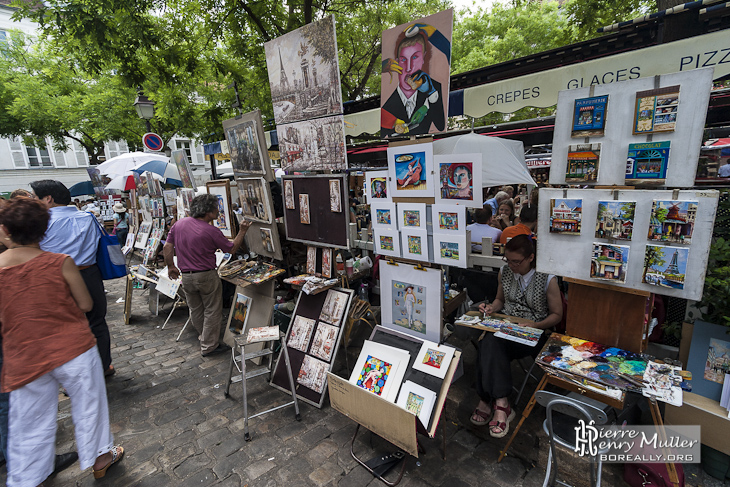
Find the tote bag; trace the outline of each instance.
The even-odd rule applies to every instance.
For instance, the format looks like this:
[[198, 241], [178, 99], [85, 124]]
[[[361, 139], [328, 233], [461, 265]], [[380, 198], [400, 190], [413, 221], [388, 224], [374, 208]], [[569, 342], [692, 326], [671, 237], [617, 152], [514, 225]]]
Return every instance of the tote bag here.
[[121, 249], [117, 236], [109, 235], [94, 217], [101, 234], [96, 256], [97, 264], [100, 270], [103, 280], [108, 280], [123, 277], [128, 273], [124, 256]]

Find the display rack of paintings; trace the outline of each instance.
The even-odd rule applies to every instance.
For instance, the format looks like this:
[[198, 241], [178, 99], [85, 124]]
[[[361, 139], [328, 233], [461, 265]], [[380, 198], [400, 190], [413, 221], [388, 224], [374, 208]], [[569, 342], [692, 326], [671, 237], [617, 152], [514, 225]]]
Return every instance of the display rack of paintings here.
[[471, 247], [471, 242], [467, 248], [466, 234], [459, 234], [451, 233], [443, 234], [433, 233], [434, 262], [441, 264], [465, 268], [467, 267], [467, 256]]
[[398, 229], [397, 220], [396, 204], [389, 202], [382, 202], [374, 202], [370, 204], [371, 212], [371, 220], [373, 228]]
[[269, 185], [264, 178], [258, 177], [256, 178], [242, 178], [238, 179], [237, 184], [241, 207], [243, 217], [248, 220], [265, 223], [271, 223], [272, 219], [272, 205]]
[[675, 289], [684, 289], [685, 278], [686, 274], [689, 248], [685, 247], [660, 246], [654, 245], [647, 245], [644, 258], [644, 269], [642, 277], [642, 282], [656, 286]]
[[[309, 295], [300, 292], [286, 336], [286, 345], [289, 351], [292, 374], [295, 378], [297, 396], [302, 400], [317, 407], [322, 406], [326, 389], [327, 371], [331, 370], [339, 345], [342, 329], [348, 315], [354, 290], [335, 288], [322, 293]], [[288, 392], [289, 388], [284, 359], [280, 357], [277, 361], [271, 383], [273, 387]]]
[[461, 205], [468, 207], [480, 208], [482, 204], [482, 154], [468, 154], [434, 155], [434, 162], [435, 174], [438, 179], [435, 194], [435, 202], [440, 203], [447, 203]]
[[[446, 116], [448, 112], [448, 106], [450, 75], [451, 43], [453, 27], [453, 9], [447, 10], [385, 30], [382, 35], [381, 117], [381, 137], [386, 138], [401, 135], [411, 136], [446, 131]], [[410, 105], [404, 102], [405, 99], [412, 99], [416, 104]]]
[[177, 167], [184, 188], [196, 189], [193, 175], [187, 155], [184, 149], [172, 151], [170, 157]]
[[590, 144], [577, 144], [569, 146], [567, 158], [568, 160], [565, 178], [566, 183], [585, 182], [596, 182], [598, 178], [601, 148], [601, 143], [594, 143]]
[[223, 121], [223, 128], [228, 144], [234, 176], [237, 181], [241, 178], [254, 175], [262, 176], [268, 181], [273, 180], [263, 128], [260, 109], [256, 109], [241, 116]]
[[[291, 176], [284, 176], [281, 181], [284, 188], [284, 222], [288, 239], [308, 244], [341, 248], [349, 248], [349, 213], [347, 209], [346, 180], [346, 175], [323, 174], [325, 175]], [[339, 189], [339, 205], [340, 211], [332, 211], [338, 207], [332, 193]]]
[[635, 214], [636, 202], [632, 201], [615, 201], [607, 200], [598, 202], [598, 209], [596, 221], [595, 234], [595, 238], [604, 238], [618, 240], [632, 240], [633, 228]]
[[550, 200], [551, 211], [550, 216], [550, 232], [555, 233], [559, 233], [569, 235], [580, 235], [581, 229], [582, 203], [582, 199], [574, 199], [561, 198]]
[[637, 92], [636, 95], [634, 122], [632, 133], [635, 135], [650, 134], [661, 132], [671, 132], [675, 130], [678, 110], [680, 85], [679, 85]]
[[376, 202], [389, 201], [388, 184], [388, 173], [387, 169], [382, 171], [367, 171], [365, 174], [365, 180], [366, 184], [365, 191], [368, 203], [372, 204]]
[[692, 236], [697, 215], [697, 201], [687, 201], [653, 200], [648, 236], [649, 241], [670, 243], [691, 244], [692, 240]]
[[606, 117], [609, 95], [578, 99], [575, 99], [573, 121], [571, 133], [571, 137], [594, 137], [603, 136], [605, 132]]
[[433, 179], [433, 142], [405, 145], [389, 146], [387, 150], [389, 183], [389, 193], [391, 198], [418, 197], [434, 198], [435, 190]]
[[382, 315], [381, 319], [383, 326], [415, 337], [424, 340], [439, 342], [441, 334], [441, 320], [443, 296], [442, 270], [438, 268], [430, 268], [422, 269], [409, 265], [401, 263], [396, 265], [386, 264], [380, 266]]
[[628, 270], [628, 263], [630, 247], [622, 245], [613, 245], [602, 243], [594, 243], [592, 256], [590, 266], [590, 278], [612, 281], [622, 283], [626, 283], [626, 274]]
[[466, 229], [466, 207], [461, 205], [457, 206], [448, 204], [435, 204], [431, 206], [432, 214], [433, 229], [434, 233], [464, 233]]
[[670, 141], [665, 141], [661, 142], [656, 142], [629, 144], [626, 167], [626, 174], [625, 178], [626, 184], [637, 185], [663, 185], [666, 181], [666, 177], [668, 165], [670, 148]]
[[234, 236], [233, 231], [230, 184], [229, 180], [215, 180], [206, 182], [206, 186], [208, 193], [217, 196], [218, 200], [218, 206], [219, 214], [217, 218], [213, 221], [213, 225], [221, 230], [224, 236], [230, 239]]
[[398, 217], [398, 223], [397, 227], [403, 230], [408, 229], [416, 229], [427, 230], [427, 223], [426, 204], [420, 203], [397, 203]]
[[404, 258], [429, 262], [429, 238], [426, 230], [422, 230], [406, 228], [401, 231], [400, 237], [402, 248], [402, 257]]
[[381, 255], [396, 257], [401, 257], [400, 233], [396, 230], [387, 228], [376, 228], [373, 230], [374, 238], [374, 252]]

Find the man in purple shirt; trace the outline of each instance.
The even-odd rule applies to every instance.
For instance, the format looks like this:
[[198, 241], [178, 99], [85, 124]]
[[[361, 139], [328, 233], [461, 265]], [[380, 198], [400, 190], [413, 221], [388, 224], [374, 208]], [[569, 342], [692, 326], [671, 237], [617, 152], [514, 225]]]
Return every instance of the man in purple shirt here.
[[[171, 279], [176, 279], [182, 274], [182, 286], [190, 311], [190, 315], [193, 325], [200, 335], [201, 352], [204, 357], [230, 350], [225, 344], [219, 343], [222, 314], [222, 285], [216, 270], [215, 251], [219, 249], [226, 253], [235, 254], [242, 244], [246, 233], [252, 222], [242, 222], [238, 233], [232, 242], [227, 239], [220, 230], [211, 224], [219, 215], [217, 195], [204, 194], [194, 198], [191, 204], [191, 216], [181, 219], [172, 226], [163, 249], [163, 253]], [[176, 254], [179, 268], [175, 266], [173, 258]]]

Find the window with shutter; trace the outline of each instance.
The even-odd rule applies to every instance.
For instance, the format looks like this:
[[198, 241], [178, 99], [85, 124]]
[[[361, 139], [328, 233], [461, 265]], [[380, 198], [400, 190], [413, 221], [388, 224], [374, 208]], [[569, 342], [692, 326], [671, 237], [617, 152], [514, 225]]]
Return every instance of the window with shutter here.
[[130, 152], [129, 149], [127, 142], [122, 140], [118, 142], [119, 153], [121, 154]]
[[77, 166], [82, 167], [87, 167], [89, 164], [89, 157], [86, 152], [85, 148], [78, 142], [72, 139], [72, 145], [75, 158]]
[[204, 149], [202, 144], [198, 142], [195, 146], [195, 152], [197, 160], [197, 162], [201, 164], [205, 164], [206, 160], [204, 153]]
[[107, 142], [106, 147], [106, 151], [108, 154], [108, 158], [110, 159], [115, 157], [119, 155], [119, 152], [117, 147], [117, 143], [113, 141], [109, 142]]
[[65, 157], [65, 153], [62, 151], [53, 149], [53, 158], [55, 167], [67, 167], [66, 159]]
[[12, 157], [13, 163], [14, 168], [27, 168], [26, 160], [23, 143], [21, 138], [17, 137], [18, 138], [8, 139], [9, 146]]
[[40, 148], [36, 147], [32, 147], [26, 146], [26, 151], [28, 158], [28, 162], [30, 167], [35, 167], [39, 168], [44, 167], [53, 167], [53, 164], [51, 160], [50, 154], [47, 147]]

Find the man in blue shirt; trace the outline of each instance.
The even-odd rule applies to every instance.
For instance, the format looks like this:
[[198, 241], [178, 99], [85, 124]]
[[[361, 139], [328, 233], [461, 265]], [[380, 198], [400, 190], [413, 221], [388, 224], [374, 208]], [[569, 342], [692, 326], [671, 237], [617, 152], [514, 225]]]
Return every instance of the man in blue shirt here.
[[484, 201], [483, 206], [489, 205], [491, 207], [493, 215], [497, 215], [500, 204], [505, 200], [509, 199], [509, 195], [503, 191], [499, 191], [494, 197]]
[[40, 245], [42, 250], [70, 255], [79, 268], [94, 303], [92, 310], [86, 314], [92, 332], [95, 336], [105, 375], [110, 377], [115, 371], [111, 363], [109, 330], [105, 319], [107, 308], [107, 304], [101, 272], [96, 264], [96, 255], [101, 235], [98, 224], [92, 214], [67, 206], [71, 201], [70, 191], [61, 182], [53, 180], [41, 180], [30, 183], [35, 196], [49, 208], [50, 218], [47, 231]]

